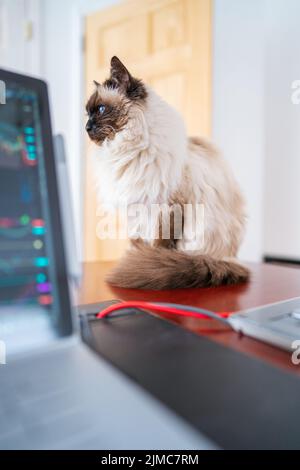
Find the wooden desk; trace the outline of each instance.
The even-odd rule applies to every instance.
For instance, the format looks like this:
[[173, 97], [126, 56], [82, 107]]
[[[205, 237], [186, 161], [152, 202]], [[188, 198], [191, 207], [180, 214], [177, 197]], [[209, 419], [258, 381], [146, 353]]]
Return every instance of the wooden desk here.
[[[198, 289], [186, 289], [167, 291], [144, 291], [113, 288], [105, 283], [105, 277], [114, 264], [113, 262], [98, 262], [96, 263], [85, 263], [83, 267], [83, 278], [81, 287], [78, 293], [78, 304], [87, 304], [111, 299], [136, 300], [168, 301], [201, 307], [215, 311], [237, 311], [300, 296], [300, 269], [267, 264], [247, 264], [251, 270], [251, 280], [248, 284], [240, 286]], [[206, 320], [201, 320], [163, 315], [167, 318], [199, 334], [207, 335], [212, 339], [234, 349], [259, 358], [297, 374], [300, 374], [300, 366], [293, 365], [289, 353], [244, 336], [239, 335], [214, 321]]]

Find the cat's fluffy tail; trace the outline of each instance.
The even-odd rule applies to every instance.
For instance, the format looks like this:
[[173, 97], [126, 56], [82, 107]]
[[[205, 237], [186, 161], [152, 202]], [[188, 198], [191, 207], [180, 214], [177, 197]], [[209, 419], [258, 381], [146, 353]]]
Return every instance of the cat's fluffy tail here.
[[230, 285], [241, 283], [247, 281], [249, 277], [249, 272], [247, 268], [235, 262], [222, 260], [217, 260], [207, 255], [194, 255], [175, 250], [162, 247], [152, 247], [142, 242], [135, 242], [132, 249], [128, 251], [108, 277], [107, 281], [111, 284], [119, 287], [128, 288], [159, 290], [182, 288], [206, 287], [224, 285]]

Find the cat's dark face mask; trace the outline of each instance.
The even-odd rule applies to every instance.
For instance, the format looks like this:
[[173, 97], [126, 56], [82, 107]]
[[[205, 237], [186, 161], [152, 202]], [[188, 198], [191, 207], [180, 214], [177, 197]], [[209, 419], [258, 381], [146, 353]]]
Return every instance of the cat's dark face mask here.
[[87, 106], [88, 118], [86, 125], [86, 130], [91, 140], [100, 145], [106, 138], [113, 139], [116, 133], [123, 129], [127, 122], [127, 110], [125, 104], [122, 103], [122, 99], [109, 99], [108, 93], [101, 93], [101, 88], [94, 92], [89, 101]]
[[111, 59], [110, 78], [101, 85], [97, 82], [95, 82], [96, 89], [87, 102], [86, 108], [88, 115], [88, 120], [86, 124], [86, 130], [91, 140], [100, 145], [106, 139], [112, 140], [117, 132], [122, 131], [129, 120], [128, 113], [131, 104], [138, 101], [142, 101], [146, 99], [147, 93], [144, 84], [139, 80], [132, 77], [126, 68], [116, 56]]

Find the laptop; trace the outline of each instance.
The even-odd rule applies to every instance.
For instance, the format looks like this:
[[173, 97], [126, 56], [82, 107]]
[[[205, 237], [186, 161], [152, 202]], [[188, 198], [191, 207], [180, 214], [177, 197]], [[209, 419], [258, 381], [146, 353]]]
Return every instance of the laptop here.
[[39, 80], [2, 70], [0, 76], [6, 87], [6, 103], [0, 105], [0, 360], [0, 449], [206, 449], [214, 447], [211, 441], [123, 373], [98, 356], [80, 340], [77, 330], [77, 320], [70, 303], [56, 174], [55, 169], [47, 89], [46, 84]]

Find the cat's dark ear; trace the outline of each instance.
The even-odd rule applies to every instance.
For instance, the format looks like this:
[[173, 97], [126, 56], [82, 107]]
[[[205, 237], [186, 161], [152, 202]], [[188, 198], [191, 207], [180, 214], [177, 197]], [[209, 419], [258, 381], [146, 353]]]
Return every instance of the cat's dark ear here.
[[93, 80], [93, 82], [96, 88], [98, 88], [100, 85], [100, 83], [95, 80]]
[[134, 78], [129, 72], [122, 62], [114, 55], [111, 60], [111, 67], [110, 71], [111, 75], [111, 80], [117, 84], [118, 88], [132, 100], [145, 99], [147, 95], [145, 87], [141, 80]]
[[114, 80], [123, 91], [126, 91], [128, 87], [130, 82], [131, 76], [129, 72], [121, 61], [115, 56], [113, 56], [111, 60], [111, 70], [110, 68], [111, 79]]

